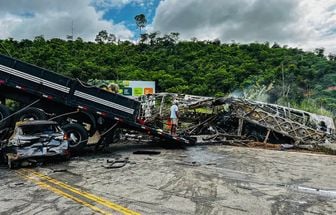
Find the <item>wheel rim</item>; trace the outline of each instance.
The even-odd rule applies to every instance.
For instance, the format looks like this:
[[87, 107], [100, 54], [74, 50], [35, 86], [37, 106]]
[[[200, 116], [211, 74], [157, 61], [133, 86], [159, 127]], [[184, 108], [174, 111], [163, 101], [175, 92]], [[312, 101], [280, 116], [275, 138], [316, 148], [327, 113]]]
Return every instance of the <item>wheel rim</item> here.
[[78, 132], [74, 130], [72, 130], [68, 132], [69, 138], [70, 139], [69, 146], [71, 147], [75, 147], [79, 145], [82, 141], [82, 135]]

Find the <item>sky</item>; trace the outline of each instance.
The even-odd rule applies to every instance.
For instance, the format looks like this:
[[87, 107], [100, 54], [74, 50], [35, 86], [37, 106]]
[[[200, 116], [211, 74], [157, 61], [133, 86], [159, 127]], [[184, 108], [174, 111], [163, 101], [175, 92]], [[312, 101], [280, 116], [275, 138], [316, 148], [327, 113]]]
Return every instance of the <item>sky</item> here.
[[118, 39], [136, 41], [139, 35], [139, 31], [133, 18], [139, 14], [144, 14], [148, 20], [146, 28], [142, 31], [151, 32], [159, 31], [163, 34], [179, 31], [181, 40], [189, 40], [194, 37], [200, 40], [211, 40], [218, 39], [224, 43], [237, 42], [235, 43], [265, 42], [276, 43], [309, 51], [318, 48], [325, 48], [325, 53], [336, 53], [336, 0], [0, 0], [0, 39], [13, 38], [17, 40], [26, 39], [32, 39], [36, 36], [43, 35], [46, 39], [55, 38], [60, 38], [64, 39], [73, 32], [75, 38], [80, 37], [86, 41], [94, 41], [95, 37], [99, 31], [103, 30], [116, 35]]

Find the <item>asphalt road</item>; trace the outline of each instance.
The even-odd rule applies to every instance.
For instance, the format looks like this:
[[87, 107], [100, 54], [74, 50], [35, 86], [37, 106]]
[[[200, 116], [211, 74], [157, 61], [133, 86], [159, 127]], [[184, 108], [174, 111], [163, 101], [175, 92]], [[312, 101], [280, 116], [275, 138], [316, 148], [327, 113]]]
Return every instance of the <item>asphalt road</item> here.
[[[149, 146], [119, 145], [111, 147], [109, 153], [94, 154], [90, 153], [73, 158], [68, 162], [49, 163], [33, 168], [24, 168], [13, 171], [7, 170], [4, 166], [0, 170], [0, 214], [179, 214], [313, 214], [336, 214], [336, 156], [332, 156], [293, 152], [288, 152], [225, 146], [201, 146], [193, 147], [183, 150], [170, 150]], [[161, 152], [159, 155], [133, 154], [136, 150], [153, 150]]]

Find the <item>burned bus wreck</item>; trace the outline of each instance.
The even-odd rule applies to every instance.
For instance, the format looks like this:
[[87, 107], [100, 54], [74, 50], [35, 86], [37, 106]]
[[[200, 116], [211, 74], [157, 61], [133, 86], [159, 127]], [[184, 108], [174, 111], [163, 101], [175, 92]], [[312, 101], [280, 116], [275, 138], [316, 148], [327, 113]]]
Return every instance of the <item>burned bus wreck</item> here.
[[142, 106], [142, 117], [146, 123], [159, 129], [168, 130], [167, 120], [169, 117], [169, 107], [174, 99], [179, 100], [179, 108], [180, 116], [178, 133], [188, 135], [196, 140], [196, 143], [234, 143], [243, 144], [251, 142], [264, 142], [280, 144], [284, 147], [314, 148], [321, 146], [329, 145], [336, 142], [335, 133], [335, 126], [332, 118], [278, 105], [238, 98], [228, 97], [218, 98], [187, 95], [181, 95], [169, 93], [158, 93], [160, 94], [147, 95], [140, 98]]

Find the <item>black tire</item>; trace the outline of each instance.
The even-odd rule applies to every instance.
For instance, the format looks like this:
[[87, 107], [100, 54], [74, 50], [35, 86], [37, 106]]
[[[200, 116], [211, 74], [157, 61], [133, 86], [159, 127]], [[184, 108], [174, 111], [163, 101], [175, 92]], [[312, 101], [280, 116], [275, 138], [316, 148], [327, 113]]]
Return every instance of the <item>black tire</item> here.
[[116, 143], [120, 141], [122, 137], [123, 133], [123, 130], [121, 128], [117, 127], [114, 129], [113, 128], [113, 133], [110, 138], [110, 143]]
[[95, 148], [96, 151], [98, 151], [102, 149], [106, 149], [110, 144], [116, 143], [121, 140], [122, 134], [122, 129], [118, 127], [116, 127], [110, 131], [103, 136], [96, 145]]
[[15, 115], [15, 119], [17, 123], [19, 121], [30, 120], [46, 120], [46, 115], [44, 111], [37, 108], [31, 107], [26, 109], [25, 109], [19, 112]]
[[109, 132], [103, 137], [104, 139], [105, 145], [107, 145], [119, 142], [121, 139], [123, 134], [123, 130], [119, 127], [116, 127]]
[[4, 105], [0, 104], [0, 122], [1, 120], [0, 126], [0, 130], [5, 128], [9, 126], [10, 126], [11, 120], [9, 119], [5, 119], [7, 120], [1, 121], [10, 115], [10, 110]]
[[8, 162], [7, 159], [7, 155], [6, 154], [3, 146], [2, 145], [0, 150], [1, 158], [0, 159], [2, 163], [6, 164]]
[[86, 129], [81, 125], [76, 123], [71, 123], [63, 126], [62, 128], [67, 135], [68, 135], [69, 141], [69, 145], [70, 151], [75, 152], [81, 151], [86, 145], [88, 141], [88, 133]]

